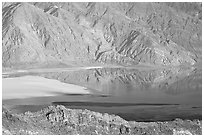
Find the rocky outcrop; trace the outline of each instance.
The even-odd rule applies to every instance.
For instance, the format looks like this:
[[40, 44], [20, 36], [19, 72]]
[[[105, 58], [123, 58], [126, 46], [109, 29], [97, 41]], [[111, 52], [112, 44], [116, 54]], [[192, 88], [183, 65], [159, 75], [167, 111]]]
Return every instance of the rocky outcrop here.
[[3, 3], [2, 17], [3, 21], [2, 42], [2, 62], [4, 68], [21, 68], [49, 66], [63, 65], [68, 66], [113, 64], [131, 66], [140, 64], [151, 65], [176, 66], [184, 64], [193, 65], [201, 62], [202, 44], [202, 20], [201, 16], [202, 12], [201, 3]]
[[100, 113], [87, 110], [73, 109], [69, 109], [62, 106], [50, 106], [45, 108], [40, 111], [31, 113], [32, 112], [27, 112], [24, 114], [14, 114], [10, 111], [5, 108], [2, 109], [2, 134], [10, 134], [17, 135], [15, 134], [38, 135], [54, 135], [52, 134], [59, 135], [68, 134], [72, 135], [77, 134], [86, 135], [84, 134], [93, 135], [142, 135], [149, 134], [160, 135], [164, 134], [171, 135], [187, 135], [202, 134], [202, 121], [196, 120], [193, 121], [177, 119], [173, 121], [159, 122], [143, 122], [127, 121], [123, 119], [118, 116]]

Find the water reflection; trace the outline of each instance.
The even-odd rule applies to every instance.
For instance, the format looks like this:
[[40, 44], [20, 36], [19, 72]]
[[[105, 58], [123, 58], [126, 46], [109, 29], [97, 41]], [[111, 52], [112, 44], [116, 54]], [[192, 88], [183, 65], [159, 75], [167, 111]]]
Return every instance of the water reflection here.
[[93, 94], [97, 94], [101, 96], [107, 96], [125, 97], [131, 101], [132, 100], [136, 99], [145, 101], [149, 100], [156, 101], [168, 99], [165, 101], [172, 100], [187, 103], [201, 104], [201, 96], [197, 101], [197, 97], [201, 95], [202, 90], [202, 73], [201, 69], [195, 68], [185, 68], [177, 67], [175, 68], [148, 69], [140, 68], [100, 68], [84, 70], [69, 71], [47, 72], [38, 72], [36, 73], [31, 71], [14, 74], [10, 74], [9, 77], [17, 77], [21, 76], [28, 75], [40, 76], [45, 78], [58, 80], [64, 83], [68, 83], [82, 86], [87, 88], [91, 90]]
[[[121, 94], [117, 91], [121, 91], [125, 94], [128, 94], [136, 89], [143, 91], [146, 91], [150, 89], [156, 88], [161, 89], [168, 94], [174, 93], [180, 94], [183, 92], [190, 92], [197, 89], [201, 89], [201, 70], [196, 69], [192, 68], [174, 68], [166, 69], [146, 70], [138, 69], [116, 68], [98, 68], [100, 69], [81, 70], [75, 71], [71, 71], [53, 72], [33, 74], [36, 75], [51, 79], [56, 79], [60, 81], [65, 83], [69, 83], [79, 85], [105, 93], [114, 95], [115, 94]], [[190, 90], [185, 90], [187, 89], [192, 89]]]
[[[28, 98], [20, 101], [22, 106], [28, 102], [30, 105], [59, 104], [66, 105], [70, 108], [77, 108], [88, 109], [100, 112], [106, 112], [120, 115], [130, 120], [153, 120], [148, 116], [154, 116], [156, 120], [161, 119], [165, 120], [177, 117], [183, 118], [196, 117], [201, 119], [202, 113], [202, 69], [196, 68], [163, 68], [158, 69], [136, 68], [95, 68], [86, 70], [84, 69], [71, 70], [45, 71], [44, 70], [38, 71], [31, 70], [24, 72], [12, 73], [3, 77], [20, 77], [29, 75], [36, 76], [40, 76], [49, 79], [54, 79], [64, 83], [74, 84], [85, 87], [92, 93], [83, 95], [79, 94], [69, 93], [59, 91], [55, 91], [56, 96], [48, 97]], [[3, 101], [3, 103], [18, 104], [20, 100], [15, 99]], [[169, 104], [166, 106], [162, 106], [162, 104]]]

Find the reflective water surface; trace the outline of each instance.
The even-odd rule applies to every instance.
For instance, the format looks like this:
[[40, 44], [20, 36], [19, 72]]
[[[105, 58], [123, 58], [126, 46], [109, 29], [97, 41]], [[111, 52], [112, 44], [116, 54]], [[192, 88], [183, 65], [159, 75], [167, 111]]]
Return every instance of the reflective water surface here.
[[[33, 70], [10, 73], [3, 75], [3, 104], [7, 105], [17, 112], [36, 111], [48, 105], [52, 104], [56, 105], [60, 104], [70, 108], [74, 108], [87, 109], [110, 114], [116, 114], [128, 120], [146, 121], [167, 120], [171, 120], [176, 118], [189, 119], [201, 119], [202, 115], [202, 70], [197, 68], [171, 68], [167, 69], [161, 68], [161, 69], [127, 68], [92, 68], [88, 69], [74, 69], [68, 70], [64, 69], [55, 71], [40, 70], [37, 71]], [[27, 88], [26, 92], [33, 92], [29, 96], [18, 98], [15, 96], [8, 98], [8, 94], [6, 85], [8, 80], [14, 80], [18, 79], [15, 83], [21, 87], [25, 87], [25, 82], [21, 82], [21, 86], [19, 78], [23, 78], [26, 82], [28, 76], [32, 77], [32, 79], [43, 78], [40, 84], [30, 80], [30, 85], [32, 89]], [[83, 90], [76, 88], [69, 88], [70, 85], [75, 85], [83, 87]], [[47, 91], [45, 92], [38, 87], [42, 86], [43, 82], [43, 87], [47, 87]], [[59, 88], [52, 88], [60, 85], [59, 82], [66, 84]], [[25, 94], [25, 92], [18, 92], [20, 94]], [[37, 87], [33, 91], [33, 87]], [[52, 89], [52, 96], [50, 93]]]

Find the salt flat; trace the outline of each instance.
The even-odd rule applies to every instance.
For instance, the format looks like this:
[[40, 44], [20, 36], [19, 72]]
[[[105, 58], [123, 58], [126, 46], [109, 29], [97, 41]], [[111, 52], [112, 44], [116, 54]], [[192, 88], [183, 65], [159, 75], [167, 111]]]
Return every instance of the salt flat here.
[[89, 94], [89, 91], [84, 87], [79, 86], [71, 84], [63, 83], [57, 80], [49, 79], [44, 78], [39, 76], [25, 76], [23, 77], [7, 78], [3, 78], [2, 81], [3, 100], [7, 99], [22, 98], [36, 97], [51, 96], [55, 96], [61, 92], [61, 93], [80, 94]]

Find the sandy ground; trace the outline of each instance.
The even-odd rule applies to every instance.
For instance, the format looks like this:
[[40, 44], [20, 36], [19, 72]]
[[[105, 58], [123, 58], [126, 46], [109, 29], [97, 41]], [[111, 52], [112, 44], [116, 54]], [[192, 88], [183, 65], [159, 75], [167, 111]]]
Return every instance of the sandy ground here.
[[42, 78], [44, 77], [34, 76], [23, 76], [25, 77], [7, 78], [3, 78], [2, 81], [2, 90], [3, 100], [17, 98], [22, 98], [37, 97], [50, 96], [54, 96], [57, 94], [59, 94], [59, 92], [69, 94], [67, 93], [74, 94], [88, 94], [91, 92], [84, 87], [83, 87], [71, 84], [63, 83], [57, 80]]

